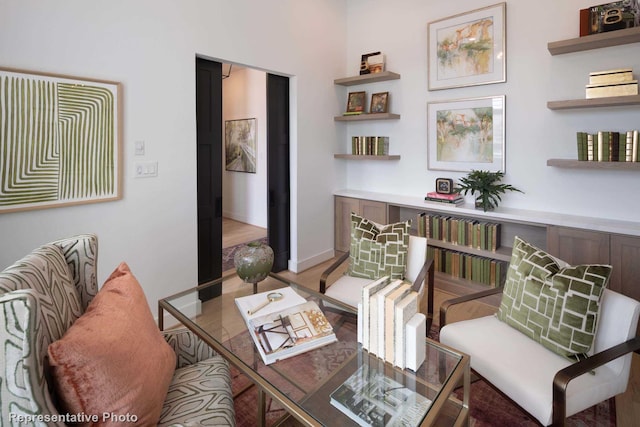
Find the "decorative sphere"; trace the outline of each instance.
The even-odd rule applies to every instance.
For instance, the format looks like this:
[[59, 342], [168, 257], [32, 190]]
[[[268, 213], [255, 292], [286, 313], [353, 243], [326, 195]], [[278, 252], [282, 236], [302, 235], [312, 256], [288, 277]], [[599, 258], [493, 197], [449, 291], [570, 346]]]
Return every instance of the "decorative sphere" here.
[[265, 279], [271, 270], [274, 260], [274, 254], [271, 247], [258, 241], [248, 243], [246, 246], [241, 247], [234, 255], [234, 264], [238, 275], [245, 283], [256, 283]]

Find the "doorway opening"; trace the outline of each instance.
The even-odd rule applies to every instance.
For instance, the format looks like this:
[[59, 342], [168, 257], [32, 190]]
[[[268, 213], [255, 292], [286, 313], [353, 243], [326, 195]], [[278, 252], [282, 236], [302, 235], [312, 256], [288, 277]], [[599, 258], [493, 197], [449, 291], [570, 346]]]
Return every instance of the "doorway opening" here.
[[[202, 58], [196, 58], [196, 107], [198, 142], [198, 278], [200, 285], [223, 276], [223, 247], [241, 235], [231, 236], [223, 242], [224, 227], [232, 234], [234, 229], [248, 236], [257, 231], [263, 239], [265, 233], [275, 256], [273, 271], [280, 271], [288, 267], [290, 241], [289, 158], [289, 78], [235, 65], [224, 67], [222, 63]], [[227, 137], [225, 130], [228, 121], [256, 119], [255, 151], [253, 152], [255, 167], [253, 171], [228, 168], [228, 160], [224, 156]], [[227, 94], [236, 100], [225, 101]]]

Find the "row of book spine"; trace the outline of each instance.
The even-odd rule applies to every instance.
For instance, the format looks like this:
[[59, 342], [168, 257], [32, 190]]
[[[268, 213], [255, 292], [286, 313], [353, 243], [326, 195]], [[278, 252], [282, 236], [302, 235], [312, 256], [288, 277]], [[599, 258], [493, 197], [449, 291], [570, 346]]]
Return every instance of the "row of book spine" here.
[[435, 239], [454, 244], [483, 250], [496, 251], [500, 246], [501, 225], [497, 223], [485, 222], [472, 219], [459, 218], [445, 215], [434, 215], [425, 213], [421, 213], [417, 218], [418, 236]]
[[506, 277], [506, 272], [508, 265], [506, 262], [450, 250], [429, 246], [427, 253], [434, 261], [434, 267], [436, 271], [442, 272], [455, 277], [469, 280], [487, 285], [491, 287], [498, 287], [503, 285]]
[[419, 348], [426, 334], [426, 316], [419, 311], [419, 294], [411, 289], [411, 285], [401, 280], [393, 280], [386, 276], [365, 286], [362, 290], [358, 316], [358, 339], [364, 349], [389, 363], [402, 369], [407, 368], [417, 370], [424, 359], [425, 348]]
[[639, 135], [638, 129], [625, 132], [605, 131], [598, 131], [597, 133], [577, 132], [577, 146], [578, 160], [583, 161], [616, 162], [636, 162], [640, 161], [640, 156], [638, 155]]
[[352, 136], [352, 155], [389, 155], [389, 137], [381, 136]]

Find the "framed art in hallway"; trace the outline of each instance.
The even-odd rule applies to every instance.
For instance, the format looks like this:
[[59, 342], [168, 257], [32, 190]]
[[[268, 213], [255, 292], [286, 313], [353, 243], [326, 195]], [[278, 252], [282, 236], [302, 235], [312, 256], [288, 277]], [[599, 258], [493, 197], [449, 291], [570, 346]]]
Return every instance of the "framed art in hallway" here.
[[436, 90], [506, 82], [506, 2], [498, 4], [440, 19], [428, 24], [428, 84], [429, 90]]
[[121, 196], [122, 178], [121, 164], [122, 150], [122, 110], [121, 83], [11, 69], [0, 69], [0, 209], [0, 213], [118, 200]]
[[225, 158], [226, 170], [233, 171], [251, 173], [256, 173], [256, 160], [257, 156], [256, 149], [256, 118], [247, 119], [229, 120], [225, 121]]
[[505, 95], [434, 102], [428, 103], [428, 170], [443, 170], [467, 172], [474, 170], [505, 171]]

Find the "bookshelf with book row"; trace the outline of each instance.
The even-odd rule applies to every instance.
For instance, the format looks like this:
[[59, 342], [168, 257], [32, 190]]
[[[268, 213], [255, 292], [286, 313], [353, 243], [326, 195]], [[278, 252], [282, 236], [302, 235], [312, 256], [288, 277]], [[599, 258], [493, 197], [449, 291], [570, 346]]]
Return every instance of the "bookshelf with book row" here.
[[638, 156], [639, 130], [631, 130], [626, 132], [606, 131], [599, 131], [595, 133], [577, 132], [577, 157], [579, 161], [614, 162], [640, 162], [640, 157]]
[[352, 138], [351, 155], [368, 155], [385, 156], [389, 155], [389, 137], [383, 136], [353, 136]]
[[464, 279], [483, 284], [493, 288], [502, 286], [504, 283], [508, 266], [508, 262], [487, 258], [481, 256], [463, 253], [461, 252], [429, 246], [427, 252], [428, 257], [433, 259], [435, 271], [441, 272], [456, 278]]
[[500, 241], [501, 223], [488, 222], [467, 218], [460, 218], [448, 215], [430, 214], [424, 212], [419, 214], [417, 220], [419, 236], [451, 243], [455, 245], [467, 246], [473, 248], [495, 252], [500, 246]]
[[484, 256], [488, 253], [495, 254], [497, 250], [501, 248], [501, 227], [500, 223], [460, 217], [422, 212], [417, 217], [417, 232], [418, 236], [429, 238], [428, 256], [434, 259], [435, 271], [449, 275], [456, 278], [464, 279], [492, 287], [503, 286], [509, 259], [502, 254], [497, 259], [492, 256]]

